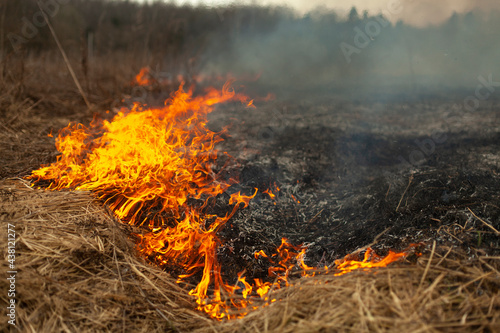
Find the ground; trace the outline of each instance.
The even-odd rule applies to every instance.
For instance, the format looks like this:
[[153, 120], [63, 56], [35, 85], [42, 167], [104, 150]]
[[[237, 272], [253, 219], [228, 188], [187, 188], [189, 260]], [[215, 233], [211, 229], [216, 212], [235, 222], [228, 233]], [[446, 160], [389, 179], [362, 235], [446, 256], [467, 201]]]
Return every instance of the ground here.
[[[486, 279], [475, 292], [490, 295], [484, 313], [484, 324], [475, 322], [468, 327], [493, 331], [499, 325], [500, 305], [495, 299], [498, 295], [498, 262], [478, 263], [479, 258], [498, 258], [500, 254], [500, 148], [500, 102], [494, 99], [484, 102], [474, 112], [454, 108], [462, 103], [468, 93], [460, 92], [414, 97], [361, 95], [354, 99], [326, 89], [319, 91], [303, 91], [293, 94], [277, 92], [274, 100], [256, 102], [257, 108], [247, 108], [238, 103], [219, 106], [210, 116], [209, 127], [216, 131], [230, 125], [224, 142], [219, 145], [220, 151], [226, 151], [234, 158], [232, 166], [238, 173], [240, 182], [229, 189], [228, 194], [240, 191], [250, 194], [256, 187], [260, 191], [247, 208], [241, 210], [220, 233], [221, 245], [218, 254], [225, 280], [236, 279], [237, 273], [245, 270], [253, 277], [266, 278], [268, 263], [253, 258], [254, 252], [261, 249], [270, 254], [279, 245], [282, 237], [288, 238], [292, 244], [307, 246], [306, 264], [316, 267], [330, 266], [336, 260], [371, 245], [381, 256], [392, 250], [401, 251], [413, 244], [418, 244], [424, 259], [408, 258], [406, 265], [422, 276], [418, 291], [428, 273], [434, 253], [442, 259], [435, 266], [445, 265], [448, 257], [463, 262], [464, 272], [466, 267], [490, 267], [480, 278]], [[0, 114], [3, 131], [0, 137], [2, 200], [1, 219], [6, 222], [17, 221], [25, 226], [31, 216], [26, 189], [20, 199], [21, 178], [41, 165], [55, 161], [54, 138], [48, 136], [71, 121], [90, 122], [93, 113], [105, 114], [120, 98], [119, 92], [108, 90], [109, 100], [97, 96], [92, 110], [87, 110], [76, 92], [59, 92], [50, 98], [50, 87], [30, 88], [30, 84], [20, 82], [2, 96]], [[221, 195], [211, 209], [218, 213], [227, 209], [227, 197]], [[89, 252], [73, 248], [68, 250], [76, 262], [82, 262]], [[253, 82], [246, 93], [258, 96], [265, 87]], [[133, 239], [131, 228], [114, 221], [120, 233]], [[461, 281], [468, 287], [473, 282], [458, 274], [451, 284]], [[155, 328], [175, 330], [175, 322]], [[273, 200], [264, 192], [269, 188], [278, 196]], [[280, 322], [274, 331], [286, 331]], [[242, 322], [233, 326], [234, 331], [244, 326]], [[458, 269], [453, 261], [446, 269]], [[436, 281], [440, 282], [438, 273], [431, 271]], [[304, 324], [295, 317], [288, 321]], [[131, 89], [127, 83], [123, 82], [123, 90]], [[166, 91], [155, 91], [156, 98]], [[29, 252], [29, 247], [23, 246], [21, 251]], [[28, 210], [19, 212], [17, 206]]]
[[[222, 232], [232, 245], [249, 257], [258, 248], [269, 249], [269, 244], [280, 244], [280, 237], [286, 237], [296, 244], [302, 243], [308, 245], [307, 262], [312, 265], [327, 264], [371, 242], [380, 234], [374, 247], [384, 254], [390, 249], [401, 250], [413, 243], [422, 242], [429, 245], [435, 240], [443, 244], [457, 244], [464, 248], [479, 247], [491, 255], [497, 255], [500, 248], [498, 234], [473, 216], [472, 212], [490, 222], [498, 231], [500, 217], [499, 196], [499, 141], [497, 103], [493, 102], [472, 113], [463, 111], [453, 113], [453, 106], [460, 102], [460, 95], [447, 102], [436, 96], [424, 101], [405, 102], [400, 100], [385, 102], [370, 101], [355, 103], [325, 96], [316, 99], [305, 97], [275, 103], [251, 110], [236, 109], [214, 114], [216, 124], [223, 121], [225, 113], [239, 122], [229, 130], [231, 137], [222, 145], [240, 161], [242, 186], [264, 190], [276, 183], [282, 189], [278, 194], [278, 204], [274, 205], [266, 194], [259, 195], [248, 209], [242, 211], [234, 224], [235, 228]], [[474, 230], [463, 240], [453, 236], [455, 230]], [[255, 270], [252, 259], [244, 264]], [[411, 155], [420, 156], [415, 162]]]

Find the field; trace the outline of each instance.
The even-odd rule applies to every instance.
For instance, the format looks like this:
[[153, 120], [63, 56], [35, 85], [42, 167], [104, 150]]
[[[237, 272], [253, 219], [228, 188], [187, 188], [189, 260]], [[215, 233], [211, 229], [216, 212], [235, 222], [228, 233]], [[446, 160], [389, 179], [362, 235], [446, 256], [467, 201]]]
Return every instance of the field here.
[[[357, 80], [325, 83], [314, 70], [299, 83], [273, 77], [273, 72], [235, 74], [234, 90], [254, 100], [255, 109], [237, 101], [219, 104], [208, 116], [207, 129], [223, 133], [215, 148], [232, 156], [217, 158], [215, 170], [225, 170], [239, 180], [209, 203], [208, 214], [222, 216], [232, 209], [228, 201], [234, 193], [256, 194], [245, 208], [241, 207], [217, 233], [218, 245], [216, 255], [224, 282], [238, 286], [240, 271], [250, 278], [268, 279], [269, 262], [256, 257], [255, 252], [273, 253], [284, 238], [305, 250], [304, 263], [316, 271], [315, 277], [302, 277], [298, 264], [290, 271], [289, 286], [269, 291], [274, 301], [230, 310], [230, 314], [247, 314], [241, 318], [216, 320], [196, 308], [195, 298], [187, 294], [202, 278], [199, 272], [177, 284], [178, 275], [186, 273], [180, 265], [159, 263], [155, 254], [141, 255], [140, 240], [150, 229], [119, 219], [109, 204], [97, 199], [98, 191], [47, 190], [48, 181], [35, 182], [27, 178], [33, 170], [57, 161], [56, 139], [59, 131], [71, 122], [89, 125], [93, 118], [109, 119], [138, 102], [157, 108], [178, 89], [182, 77], [188, 86], [195, 83], [194, 96], [203, 95], [203, 88], [211, 86], [220, 91], [230, 75], [218, 64], [209, 64], [204, 72], [201, 59], [210, 59], [211, 47], [197, 49], [192, 45], [199, 31], [190, 26], [181, 41], [174, 39], [157, 49], [124, 48], [99, 43], [91, 58], [87, 48], [79, 55], [69, 37], [62, 40], [82, 91], [78, 88], [49, 32], [45, 31], [22, 50], [2, 52], [0, 86], [0, 218], [3, 230], [15, 231], [15, 261], [10, 261], [7, 235], [0, 243], [3, 252], [2, 271], [15, 270], [16, 327], [7, 322], [12, 281], [0, 279], [2, 305], [0, 330], [27, 332], [330, 332], [495, 332], [500, 330], [500, 120], [500, 100], [494, 93], [471, 110], [462, 106], [475, 92], [475, 86], [428, 88], [412, 86], [406, 91], [389, 79], [378, 86]], [[383, 268], [361, 269], [336, 277], [336, 260], [361, 258], [370, 247], [379, 256], [407, 250], [405, 257]], [[255, 9], [256, 18], [269, 18], [268, 25], [289, 12]], [[144, 68], [149, 68], [149, 83], [141, 85], [135, 77]], [[183, 8], [178, 11], [210, 17], [206, 12]], [[244, 8], [228, 17], [244, 17], [253, 8]], [[396, 77], [406, 83], [420, 77]], [[177, 45], [171, 53], [160, 49]], [[242, 292], [231, 297], [242, 301]], [[183, 58], [197, 55], [191, 63]], [[193, 198], [189, 205], [202, 205]], [[316, 84], [307, 85], [316, 74]], [[130, 40], [136, 43], [142, 39], [136, 36]]]

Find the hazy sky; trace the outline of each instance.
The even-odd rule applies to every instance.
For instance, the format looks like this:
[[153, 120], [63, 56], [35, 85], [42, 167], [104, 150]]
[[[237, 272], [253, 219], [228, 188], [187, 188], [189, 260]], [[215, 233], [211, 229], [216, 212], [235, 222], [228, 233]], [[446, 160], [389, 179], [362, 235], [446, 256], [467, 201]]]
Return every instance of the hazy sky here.
[[[191, 4], [195, 5], [200, 4], [212, 6], [221, 5], [225, 5], [233, 3], [256, 4], [287, 5], [293, 7], [301, 12], [306, 12], [318, 6], [323, 6], [334, 9], [342, 13], [346, 13], [355, 5], [360, 13], [364, 10], [368, 10], [370, 14], [375, 14], [385, 11], [390, 7], [392, 2], [400, 2], [402, 11], [396, 15], [391, 15], [390, 20], [395, 21], [401, 19], [407, 23], [420, 26], [430, 24], [437, 24], [448, 18], [454, 12], [462, 13], [478, 8], [485, 11], [500, 10], [500, 0], [332, 0], [328, 1], [322, 0], [245, 0], [241, 1], [227, 0], [174, 0], [178, 4]], [[151, 0], [136, 0], [139, 1], [153, 1]]]

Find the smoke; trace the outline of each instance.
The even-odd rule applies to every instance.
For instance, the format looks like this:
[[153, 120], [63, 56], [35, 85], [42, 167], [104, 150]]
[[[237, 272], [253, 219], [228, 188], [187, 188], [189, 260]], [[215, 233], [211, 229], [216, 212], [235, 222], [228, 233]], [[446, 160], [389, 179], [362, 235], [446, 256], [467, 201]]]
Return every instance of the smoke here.
[[[346, 15], [352, 7], [356, 7], [360, 12], [366, 11], [371, 15], [376, 15], [383, 12], [394, 3], [400, 3], [405, 10], [401, 14], [394, 17], [394, 23], [398, 20], [402, 20], [407, 24], [414, 26], [423, 27], [442, 23], [455, 13], [462, 14], [470, 11], [481, 10], [486, 12], [494, 10], [500, 10], [500, 2], [496, 0], [442, 0], [438, 1], [432, 0], [352, 0], [337, 1], [315, 0], [249, 0], [245, 1], [239, 1], [234, 3], [253, 5], [289, 6], [301, 14], [305, 14], [318, 8], [325, 8], [330, 10], [334, 10], [341, 15]], [[228, 3], [222, 0], [211, 0], [206, 2], [213, 5]], [[193, 3], [198, 3], [194, 0]]]
[[[442, 1], [438, 4], [426, 0], [417, 2], [408, 0], [395, 7], [387, 6], [381, 14], [371, 15], [360, 12], [351, 12], [347, 15], [323, 8], [302, 15], [277, 8], [267, 11], [245, 15], [244, 11], [230, 34], [229, 43], [220, 41], [217, 35], [210, 40], [204, 70], [212, 73], [229, 72], [236, 74], [261, 73], [260, 85], [264, 84], [301, 90], [321, 89], [331, 92], [358, 95], [364, 93], [416, 94], [449, 89], [468, 89], [475, 86], [478, 76], [492, 74], [495, 81], [500, 81], [500, 45], [495, 42], [500, 28], [500, 12], [493, 10], [500, 6], [494, 1]], [[451, 2], [458, 12], [450, 12]], [[275, 16], [280, 10], [287, 14]], [[477, 3], [481, 3], [481, 11], [476, 8]], [[272, 13], [272, 18], [266, 17], [266, 13]], [[262, 21], [274, 23], [264, 25]]]
[[500, 10], [500, 2], [493, 0], [442, 0], [438, 1], [428, 0], [421, 0], [417, 1], [413, 0], [401, 0], [404, 11], [396, 18], [412, 26], [425, 27], [429, 25], [436, 25], [441, 24], [451, 17], [455, 13], [461, 14], [473, 11], [486, 13], [487, 12]]

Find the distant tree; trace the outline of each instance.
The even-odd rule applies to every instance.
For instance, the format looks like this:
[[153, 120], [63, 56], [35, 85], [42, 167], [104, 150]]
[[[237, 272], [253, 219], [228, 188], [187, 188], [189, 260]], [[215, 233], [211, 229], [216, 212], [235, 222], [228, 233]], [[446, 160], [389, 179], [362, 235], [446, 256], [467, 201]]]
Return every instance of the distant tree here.
[[351, 22], [354, 22], [359, 20], [359, 15], [357, 9], [353, 6], [350, 11], [348, 16], [348, 20]]
[[474, 28], [476, 24], [476, 19], [473, 12], [471, 11], [464, 16], [464, 17], [463, 21], [465, 26], [470, 29]]
[[447, 39], [454, 40], [455, 35], [458, 33], [459, 27], [459, 17], [458, 15], [455, 11], [452, 16], [444, 23], [443, 28], [443, 32]]

